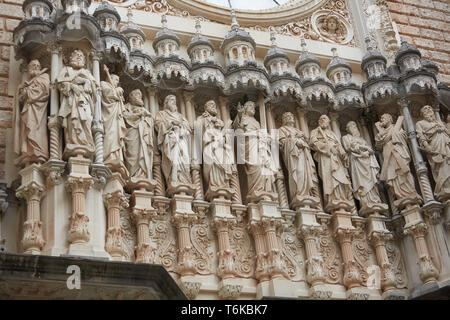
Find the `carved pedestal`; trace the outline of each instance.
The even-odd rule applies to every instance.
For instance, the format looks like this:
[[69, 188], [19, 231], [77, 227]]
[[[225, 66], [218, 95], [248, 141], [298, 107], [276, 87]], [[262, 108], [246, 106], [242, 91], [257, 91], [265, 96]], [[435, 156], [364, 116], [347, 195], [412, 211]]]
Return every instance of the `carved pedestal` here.
[[128, 207], [128, 202], [124, 194], [123, 189], [125, 182], [119, 173], [114, 173], [106, 185], [104, 193], [104, 202], [107, 209], [107, 228], [105, 249], [111, 256], [112, 260], [119, 261], [124, 261], [123, 236], [123, 231], [120, 224], [120, 213], [121, 207]]
[[324, 263], [317, 246], [317, 241], [322, 228], [317, 222], [315, 214], [317, 214], [315, 210], [307, 208], [302, 208], [297, 211], [297, 216], [300, 236], [303, 237], [305, 244], [307, 259], [306, 263], [307, 271], [307, 280], [311, 287], [311, 292], [321, 291], [315, 288], [324, 283], [325, 279], [324, 270]]
[[439, 276], [439, 272], [434, 265], [430, 255], [427, 243], [425, 237], [428, 231], [428, 227], [424, 221], [421, 215], [420, 210], [418, 206], [409, 206], [401, 212], [404, 217], [406, 222], [404, 228], [404, 233], [410, 235], [413, 237], [419, 259], [418, 263], [420, 268], [419, 274], [422, 281], [426, 283], [437, 280]]
[[137, 231], [136, 263], [151, 263], [155, 260], [152, 257], [154, 254], [153, 250], [150, 244], [149, 231], [149, 223], [151, 218], [156, 214], [156, 210], [152, 206], [152, 200], [151, 202], [152, 193], [146, 191], [140, 190], [134, 190], [132, 197], [134, 204], [133, 209], [133, 213], [136, 219]]
[[72, 195], [72, 213], [69, 219], [70, 221], [68, 240], [70, 244], [69, 249], [69, 255], [92, 255], [91, 251], [89, 247], [90, 234], [89, 230], [89, 218], [86, 214], [86, 195], [87, 191], [93, 184], [93, 179], [89, 174], [89, 168], [91, 161], [80, 156], [69, 158], [69, 171], [70, 173], [67, 180], [67, 186]]
[[352, 223], [351, 217], [351, 213], [344, 210], [339, 210], [339, 209], [333, 212], [333, 220], [335, 236], [338, 238], [340, 244], [344, 266], [344, 276], [343, 280], [344, 284], [347, 288], [347, 299], [363, 299], [368, 298], [368, 294], [362, 290], [362, 278], [357, 266], [352, 247], [352, 239], [356, 230]]
[[43, 238], [42, 225], [40, 211], [40, 206], [41, 198], [45, 189], [44, 184], [44, 178], [39, 165], [33, 164], [20, 171], [20, 174], [22, 178], [22, 183], [16, 193], [18, 198], [24, 198], [27, 203], [27, 217], [23, 227], [23, 233], [22, 244], [24, 253], [29, 254], [40, 254], [45, 242]]

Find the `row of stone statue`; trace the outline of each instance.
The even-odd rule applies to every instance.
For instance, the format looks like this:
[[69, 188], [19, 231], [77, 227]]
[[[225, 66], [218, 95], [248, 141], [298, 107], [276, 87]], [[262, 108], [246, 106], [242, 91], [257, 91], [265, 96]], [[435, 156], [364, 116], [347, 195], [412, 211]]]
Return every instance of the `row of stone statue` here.
[[[154, 184], [152, 172], [154, 152], [161, 153], [161, 167], [169, 194], [184, 190], [195, 189], [191, 173], [191, 138], [193, 131], [202, 132], [203, 175], [208, 186], [207, 198], [229, 196], [234, 192], [231, 181], [236, 169], [232, 144], [226, 129], [241, 129], [245, 137], [245, 165], [248, 182], [247, 198], [249, 202], [278, 199], [276, 179], [278, 173], [271, 149], [271, 139], [255, 118], [255, 102], [248, 102], [238, 109], [238, 114], [234, 122], [225, 123], [219, 118], [215, 101], [206, 102], [204, 113], [196, 120], [193, 128], [182, 114], [177, 111], [177, 103], [175, 95], [165, 97], [163, 109], [154, 116], [145, 108], [141, 90], [135, 90], [130, 93], [129, 102], [125, 104], [123, 89], [119, 85], [119, 77], [111, 74], [105, 65], [106, 80], [100, 83], [102, 95], [101, 114], [105, 132], [103, 144], [104, 163], [114, 172], [118, 172], [134, 186], [146, 188]], [[363, 213], [382, 212], [388, 209], [381, 199], [377, 185], [380, 180], [388, 184], [396, 199], [396, 206], [401, 207], [420, 201], [410, 169], [410, 158], [406, 134], [402, 127], [404, 117], [399, 117], [395, 124], [390, 114], [384, 114], [375, 125], [378, 131], [375, 139], [377, 148], [382, 149], [383, 163], [381, 170], [372, 147], [361, 135], [355, 122], [351, 121], [346, 126], [348, 134], [339, 139], [330, 127], [330, 120], [325, 114], [320, 117], [318, 127], [312, 131], [309, 139], [296, 127], [293, 114], [287, 111], [282, 117], [282, 126], [279, 130], [279, 141], [283, 159], [289, 174], [290, 207], [294, 209], [306, 206], [321, 209], [319, 182], [310, 148], [314, 151], [322, 184], [326, 210], [347, 209], [354, 212], [356, 208], [352, 194], [358, 199]], [[65, 156], [83, 156], [89, 158], [95, 151], [92, 126], [96, 100], [97, 82], [89, 70], [85, 68], [86, 62], [84, 53], [80, 50], [74, 50], [70, 57], [69, 65], [62, 68], [56, 81], [60, 96], [59, 116], [61, 120], [65, 138]], [[49, 156], [47, 130], [47, 108], [50, 92], [50, 79], [45, 69], [41, 70], [39, 61], [33, 59], [28, 66], [28, 80], [18, 87], [15, 110], [15, 150], [22, 165], [47, 162]], [[426, 106], [421, 109], [423, 119], [415, 123], [419, 142], [428, 156], [436, 184], [435, 192], [438, 199], [446, 202], [450, 194], [450, 136], [448, 128], [436, 118], [432, 107]]]

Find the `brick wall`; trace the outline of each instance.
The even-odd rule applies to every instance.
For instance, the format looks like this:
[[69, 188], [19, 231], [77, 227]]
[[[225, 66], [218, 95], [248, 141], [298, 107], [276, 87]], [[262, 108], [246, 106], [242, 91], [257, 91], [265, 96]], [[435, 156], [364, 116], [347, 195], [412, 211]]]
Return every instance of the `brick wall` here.
[[402, 37], [409, 42], [414, 44], [422, 53], [423, 57], [434, 61], [439, 67], [442, 81], [450, 84], [450, 0], [388, 0], [388, 4], [392, 18], [398, 26], [399, 32]]
[[12, 50], [13, 33], [12, 32], [19, 23], [23, 17], [22, 6], [23, 0], [0, 0], [0, 179], [4, 179], [5, 167], [5, 151], [6, 135], [7, 129], [12, 127], [12, 117], [13, 97], [8, 95], [8, 87], [10, 51]]

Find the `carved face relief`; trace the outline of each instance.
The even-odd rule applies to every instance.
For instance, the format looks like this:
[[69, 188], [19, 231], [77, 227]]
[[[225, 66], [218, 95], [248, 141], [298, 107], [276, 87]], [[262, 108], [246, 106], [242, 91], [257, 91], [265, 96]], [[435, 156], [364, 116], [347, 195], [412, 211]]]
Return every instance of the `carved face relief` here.
[[322, 115], [319, 119], [319, 126], [323, 129], [327, 129], [329, 128], [330, 120], [328, 116], [326, 115]]
[[389, 114], [383, 114], [381, 117], [380, 121], [382, 126], [386, 128], [387, 127], [388, 127], [393, 123], [393, 119], [391, 115]]
[[427, 105], [428, 106], [424, 106], [421, 110], [421, 114], [424, 119], [430, 122], [432, 122], [436, 121], [435, 115], [433, 110], [432, 107]]
[[350, 121], [347, 125], [346, 128], [348, 133], [355, 137], [361, 137], [360, 132], [355, 122], [354, 121]]
[[84, 53], [80, 50], [74, 50], [71, 55], [70, 58], [70, 66], [71, 66], [76, 69], [79, 69], [84, 67], [85, 65], [85, 57]]
[[208, 101], [205, 105], [205, 109], [210, 115], [215, 116], [218, 114], [217, 107], [215, 101], [211, 100], [212, 101]]
[[316, 12], [312, 15], [311, 20], [312, 26], [315, 32], [321, 36], [319, 37], [328, 42], [346, 44], [350, 42], [353, 38], [353, 31], [350, 23], [346, 19], [345, 17], [335, 12], [330, 10], [324, 9]]
[[30, 78], [34, 78], [35, 76], [39, 75], [39, 74], [41, 70], [40, 62], [37, 60], [32, 60], [28, 65], [28, 73], [30, 77]]
[[113, 85], [117, 88], [119, 86], [120, 78], [116, 75], [111, 75], [111, 79], [113, 83]]
[[142, 93], [139, 89], [135, 89], [137, 90], [132, 91], [129, 96], [129, 100], [132, 105], [139, 106], [144, 106], [144, 103], [142, 97]]
[[291, 112], [287, 112], [283, 114], [282, 119], [282, 125], [284, 126], [288, 126], [293, 127], [295, 124], [294, 116]]
[[250, 116], [254, 116], [255, 114], [255, 103], [251, 101], [249, 101], [244, 105], [245, 113], [246, 115]]
[[166, 97], [164, 105], [165, 107], [163, 108], [168, 109], [172, 112], [176, 112], [177, 110], [176, 97], [174, 95], [170, 95]]

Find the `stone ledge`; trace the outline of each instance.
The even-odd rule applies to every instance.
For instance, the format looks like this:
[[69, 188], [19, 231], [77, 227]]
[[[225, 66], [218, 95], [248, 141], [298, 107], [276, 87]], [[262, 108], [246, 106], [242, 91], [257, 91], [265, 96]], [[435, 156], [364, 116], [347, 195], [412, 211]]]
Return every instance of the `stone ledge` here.
[[411, 292], [409, 299], [414, 300], [450, 300], [450, 280], [446, 280], [446, 281], [438, 283], [439, 282], [433, 282], [418, 286]]
[[[0, 253], [0, 298], [13, 299], [22, 298], [45, 299], [116, 299], [171, 300], [186, 300], [187, 298], [166, 270], [160, 265], [141, 264], [125, 262], [108, 262], [78, 257], [58, 257], [18, 254]], [[79, 266], [81, 273], [81, 290], [68, 290], [67, 285], [67, 280], [73, 273], [67, 273], [67, 268], [72, 265]], [[31, 292], [28, 288], [35, 288]], [[40, 290], [35, 291], [36, 287]]]

